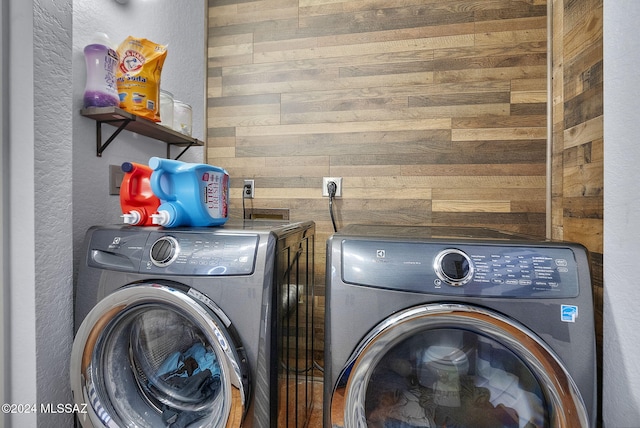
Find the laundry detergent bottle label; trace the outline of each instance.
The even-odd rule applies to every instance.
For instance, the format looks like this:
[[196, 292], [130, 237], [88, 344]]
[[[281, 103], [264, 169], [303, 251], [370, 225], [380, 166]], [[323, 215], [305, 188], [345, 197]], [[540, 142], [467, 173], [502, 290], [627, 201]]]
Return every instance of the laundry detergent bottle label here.
[[159, 198], [155, 196], [151, 188], [150, 181], [152, 170], [147, 165], [130, 162], [124, 162], [121, 167], [124, 174], [120, 189], [120, 203], [123, 215], [122, 216], [124, 224], [143, 226], [153, 225], [151, 215], [156, 212], [160, 204]]
[[229, 184], [229, 175], [224, 169], [206, 164], [187, 163], [175, 160], [152, 157], [149, 162], [149, 166], [152, 170], [151, 179], [151, 187], [155, 195], [160, 199], [161, 203], [156, 213], [152, 215], [153, 223], [159, 225], [167, 227], [188, 226], [212, 226], [224, 224], [228, 218]]
[[229, 187], [229, 178], [228, 174], [213, 170], [205, 171], [202, 173], [200, 186], [203, 193], [203, 198], [208, 214], [213, 218], [224, 218], [228, 216], [227, 198], [227, 194]]

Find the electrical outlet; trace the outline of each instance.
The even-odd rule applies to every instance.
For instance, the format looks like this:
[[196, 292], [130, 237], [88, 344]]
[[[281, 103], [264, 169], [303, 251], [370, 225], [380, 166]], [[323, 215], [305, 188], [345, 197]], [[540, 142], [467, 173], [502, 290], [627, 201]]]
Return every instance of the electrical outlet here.
[[327, 187], [330, 182], [334, 182], [336, 185], [336, 190], [335, 197], [341, 197], [342, 195], [342, 177], [323, 177], [322, 190], [322, 195], [327, 197], [329, 196], [328, 189]]
[[243, 198], [248, 199], [253, 199], [255, 195], [255, 187], [254, 180], [245, 179], [244, 181], [243, 192]]

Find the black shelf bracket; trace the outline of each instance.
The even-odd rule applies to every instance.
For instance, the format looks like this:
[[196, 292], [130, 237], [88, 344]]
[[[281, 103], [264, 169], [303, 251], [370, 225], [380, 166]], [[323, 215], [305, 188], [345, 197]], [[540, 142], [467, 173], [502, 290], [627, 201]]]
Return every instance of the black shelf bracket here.
[[[173, 159], [177, 160], [191, 147], [196, 143], [188, 143], [188, 145]], [[171, 156], [170, 151], [171, 145], [169, 144], [167, 144], [167, 153], [166, 157], [168, 160]]]
[[[132, 119], [124, 119], [120, 120], [96, 121], [96, 156], [101, 157], [103, 152], [109, 145], [127, 126]], [[103, 144], [102, 140], [102, 123], [112, 123], [114, 122], [122, 122], [111, 135], [107, 139]], [[169, 147], [167, 147], [167, 151], [169, 154]]]

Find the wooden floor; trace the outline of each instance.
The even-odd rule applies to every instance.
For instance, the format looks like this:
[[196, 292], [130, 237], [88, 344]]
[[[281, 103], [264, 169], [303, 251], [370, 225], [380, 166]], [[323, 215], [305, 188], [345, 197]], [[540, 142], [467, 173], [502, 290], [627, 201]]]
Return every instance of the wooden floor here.
[[323, 426], [323, 383], [319, 381], [315, 383], [313, 388], [314, 394], [314, 401], [313, 408], [310, 419], [308, 424], [308, 428], [319, 428]]

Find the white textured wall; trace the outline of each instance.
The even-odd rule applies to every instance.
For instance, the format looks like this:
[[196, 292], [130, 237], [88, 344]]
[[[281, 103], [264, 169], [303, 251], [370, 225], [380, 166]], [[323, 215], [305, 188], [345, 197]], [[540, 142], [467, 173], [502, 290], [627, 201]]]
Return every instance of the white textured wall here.
[[[194, 110], [194, 136], [204, 140], [205, 66], [205, 9], [203, 0], [176, 1], [172, 0], [132, 0], [125, 6], [110, 0], [1, 0], [3, 13], [9, 10], [8, 29], [3, 28], [3, 36], [8, 36], [10, 49], [1, 53], [10, 73], [10, 100], [3, 99], [3, 108], [10, 110], [8, 151], [10, 168], [3, 169], [4, 189], [3, 204], [9, 204], [8, 217], [10, 236], [3, 236], [3, 245], [8, 257], [9, 336], [6, 345], [8, 370], [2, 374], [10, 381], [4, 400], [11, 403], [62, 404], [71, 402], [68, 369], [73, 332], [72, 311], [73, 272], [77, 265], [83, 233], [91, 224], [120, 223], [119, 197], [108, 195], [108, 166], [126, 161], [145, 162], [152, 156], [165, 156], [166, 144], [126, 132], [117, 138], [99, 159], [95, 154], [95, 122], [79, 115], [86, 74], [82, 50], [95, 30], [107, 32], [117, 43], [130, 34], [170, 45], [162, 77], [163, 86], [170, 90], [180, 99], [191, 104]], [[0, 427], [73, 427], [73, 416], [64, 414], [24, 414], [0, 416]], [[203, 159], [203, 148], [188, 150], [182, 160], [200, 163]], [[107, 136], [111, 128], [105, 125]]]
[[604, 1], [604, 139], [605, 176], [604, 215], [604, 331], [603, 418], [606, 428], [640, 427], [640, 364], [638, 360], [640, 353], [640, 290], [637, 277], [640, 248], [640, 198], [638, 192], [640, 181], [640, 83], [638, 70], [640, 70], [640, 40], [637, 36], [637, 26], [640, 19], [640, 1]]
[[[36, 366], [37, 386], [36, 403], [71, 403], [69, 388], [63, 381], [68, 375], [68, 353], [71, 343], [69, 315], [72, 311], [72, 243], [69, 238], [72, 234], [71, 218], [73, 201], [70, 186], [72, 175], [70, 165], [72, 154], [71, 128], [72, 120], [72, 93], [68, 90], [73, 81], [69, 71], [71, 56], [71, 0], [52, 2], [45, 0], [35, 0], [34, 5], [34, 41], [33, 45], [34, 67], [34, 144], [35, 254]], [[55, 427], [72, 423], [71, 415], [38, 415], [38, 427]], [[15, 382], [21, 382], [18, 375]]]

